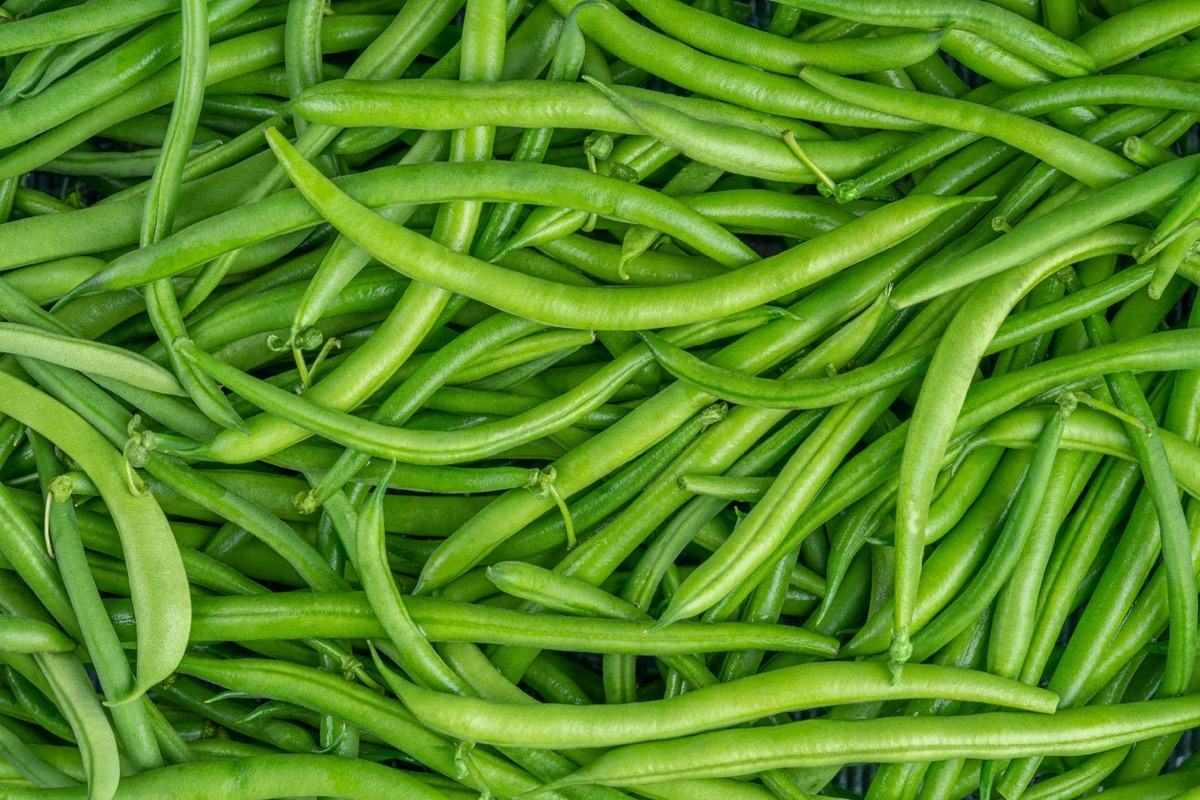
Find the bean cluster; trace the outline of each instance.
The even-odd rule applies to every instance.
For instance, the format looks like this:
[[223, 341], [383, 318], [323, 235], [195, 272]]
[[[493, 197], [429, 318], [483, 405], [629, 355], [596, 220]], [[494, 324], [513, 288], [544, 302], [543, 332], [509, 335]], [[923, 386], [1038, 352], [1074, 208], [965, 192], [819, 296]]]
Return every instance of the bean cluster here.
[[[0, 4], [0, 796], [16, 800], [321, 797], [422, 800], [807, 800], [818, 796], [878, 800], [1199, 798], [1200, 762], [1172, 756], [1184, 732], [1200, 726], [1196, 577], [1200, 567], [1200, 199], [1200, 2], [1192, 0], [461, 0], [10, 0]], [[872, 778], [853, 792], [839, 775], [865, 763]], [[70, 196], [42, 192], [49, 175], [67, 176]]]

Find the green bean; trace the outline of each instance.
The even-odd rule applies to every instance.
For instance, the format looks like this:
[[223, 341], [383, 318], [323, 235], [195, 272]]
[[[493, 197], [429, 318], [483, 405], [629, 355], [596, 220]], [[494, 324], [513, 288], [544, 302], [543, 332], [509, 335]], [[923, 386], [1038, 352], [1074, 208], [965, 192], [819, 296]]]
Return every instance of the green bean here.
[[[851, 105], [839, 102], [813, 90], [797, 79], [772, 74], [703, 54], [685, 45], [637, 24], [608, 2], [581, 9], [578, 15], [580, 28], [588, 38], [606, 51], [634, 65], [646, 68], [662, 78], [699, 94], [768, 113], [794, 118], [851, 125], [867, 125], [894, 130], [913, 130], [913, 124], [888, 115], [865, 113]], [[550, 0], [557, 10], [564, 15], [586, 0]]]
[[[506, 80], [495, 86], [424, 79], [386, 82], [344, 80], [324, 82], [298, 98], [295, 108], [313, 121], [328, 121], [349, 126], [367, 125], [380, 120], [423, 130], [443, 130], [466, 124], [483, 123], [536, 128], [567, 115], [579, 128], [630, 134], [648, 133], [637, 122], [609, 103], [597, 89], [581, 84], [562, 82], [546, 83], [527, 80]], [[727, 103], [699, 98], [662, 96], [632, 87], [617, 87], [618, 97], [632, 101], [654, 101], [676, 111], [706, 122], [752, 131], [767, 135], [792, 127], [802, 139], [827, 140], [828, 136], [796, 119], [749, 111]]]
[[[467, 332], [420, 368], [385, 401], [372, 419], [393, 424], [402, 423], [441, 381], [445, 380], [459, 367], [494, 345], [508, 341], [536, 328], [532, 325], [513, 318], [498, 315]], [[302, 502], [302, 510], [319, 505], [340, 485], [337, 481], [348, 480], [366, 465], [368, 458], [357, 453], [342, 455], [329, 473]]]
[[[206, 151], [189, 160], [182, 173], [183, 185], [234, 165], [248, 158], [262, 149], [262, 134], [266, 127], [274, 127], [286, 130], [286, 126], [282, 117], [274, 117], [261, 123], [238, 137], [221, 143], [218, 147]], [[148, 191], [150, 184], [146, 183], [102, 198], [97, 204], [104, 204], [142, 195]], [[187, 189], [181, 186], [181, 193], [187, 195]]]
[[708, 191], [701, 194], [690, 194], [679, 197], [682, 203], [727, 227], [748, 228], [753, 232], [776, 233], [801, 238], [813, 238], [853, 219], [853, 215], [836, 206], [805, 195], [782, 195], [762, 190], [746, 189], [742, 190]]
[[[403, 13], [396, 15], [385, 30], [363, 53], [347, 73], [350, 77], [381, 78], [388, 77], [410, 65], [428, 40], [461, 6], [457, 3], [426, 4], [420, 3], [406, 7]], [[196, 307], [212, 291], [232, 265], [237, 256], [233, 253], [208, 266], [199, 278], [183, 306], [189, 310]], [[299, 149], [307, 156], [315, 155], [338, 134], [339, 129], [326, 126], [319, 126], [303, 133], [298, 141]], [[281, 171], [274, 167], [261, 185], [253, 188], [248, 198], [252, 201], [262, 199], [279, 188], [283, 178]], [[322, 33], [331, 26], [322, 24]]]
[[1112, 792], [1111, 796], [1117, 800], [1131, 800], [1135, 798], [1142, 800], [1195, 800], [1195, 781], [1200, 771], [1195, 769], [1180, 769], [1168, 774], [1122, 786], [1106, 787], [1105, 791]]
[[[649, 625], [631, 621], [530, 615], [511, 610], [447, 602], [431, 598], [413, 597], [406, 599], [410, 614], [431, 642], [464, 641], [543, 646], [550, 648], [633, 654], [682, 654], [723, 651], [734, 647], [832, 655], [835, 649], [833, 639], [789, 626], [741, 623], [681, 624], [661, 631], [648, 631]], [[382, 638], [386, 636], [361, 593], [290, 593], [244, 597], [194, 597], [193, 633], [195, 641], [244, 641], [262, 638], [302, 638], [332, 634], [352, 638]], [[111, 604], [118, 632], [127, 637], [130, 617], [128, 600]]]
[[186, 396], [181, 387], [173, 375], [147, 359], [119, 348], [14, 323], [0, 323], [0, 351], [18, 355], [29, 356], [94, 374], [107, 376], [154, 391], [175, 396]]
[[46, 69], [36, 84], [25, 94], [29, 96], [39, 94], [54, 82], [71, 71], [80, 63], [106, 48], [114, 42], [128, 37], [137, 30], [137, 24], [90, 35], [84, 38], [78, 39], [63, 47], [52, 63], [48, 64]]
[[[1010, 408], [1024, 398], [1032, 398], [1045, 391], [1053, 391], [1074, 379], [1059, 370], [1068, 366], [1069, 360], [1061, 364], [1053, 362], [990, 380], [973, 389], [955, 428], [955, 436], [961, 436], [995, 415], [1003, 408]], [[893, 467], [888, 466], [880, 473], [880, 462], [875, 460], [884, 452], [891, 452], [890, 458], [898, 458], [908, 427], [907, 422], [872, 444], [857, 464], [847, 465], [846, 472], [853, 475], [866, 464], [871, 464], [870, 470], [881, 479]], [[1069, 422], [1063, 446], [1070, 450], [1072, 430], [1086, 421], [1091, 436], [1099, 436], [1098, 421], [1093, 414], [1079, 412]], [[1110, 428], [1105, 427], [1105, 443], [1102, 447], [1097, 440], [1088, 448], [1102, 452], [1118, 453], [1123, 457], [1129, 457], [1125, 444], [1117, 445]], [[811, 528], [809, 524], [799, 525], [777, 548], [778, 552], [795, 545]], [[1168, 448], [1175, 451], [1179, 459], [1189, 458], [1176, 439], [1166, 435], [1165, 442]], [[845, 479], [837, 475], [831, 485], [843, 498], [846, 487], [839, 482]], [[1086, 355], [1082, 353], [1074, 358], [1094, 358], [1094, 351], [1087, 351]], [[766, 573], [762, 566], [754, 569], [752, 574]], [[810, 514], [816, 515], [830, 512], [810, 510]]]
[[[120, 93], [109, 102], [93, 107], [22, 144], [0, 159], [0, 174], [20, 174], [36, 168], [46, 160], [73, 147], [117, 122], [150, 111], [174, 99], [177, 90], [179, 67], [172, 65]], [[251, 33], [239, 38], [214, 44], [210, 50], [207, 80], [215, 83], [230, 77], [277, 63], [283, 56], [283, 32], [281, 27]], [[377, 35], [383, 21], [377, 17], [332, 17], [322, 29], [323, 47], [331, 53], [362, 46]], [[50, 105], [61, 104], [56, 96], [46, 101], [54, 93], [47, 90], [27, 102]], [[69, 87], [70, 81], [60, 80], [56, 87], [69, 86], [64, 91], [87, 95], [88, 91]], [[88, 64], [89, 69], [103, 62], [98, 60]], [[155, 33], [152, 27], [146, 34]]]
[[1122, 145], [1122, 151], [1127, 158], [1142, 167], [1147, 169], [1164, 164], [1175, 159], [1175, 155], [1165, 148], [1159, 146], [1145, 138], [1134, 136], [1126, 138]]
[[[1168, 696], [1182, 692], [1190, 680], [1196, 634], [1192, 622], [1196, 616], [1193, 586], [1194, 571], [1191, 564], [1189, 527], [1178, 499], [1178, 488], [1161, 441], [1155, 434], [1157, 423], [1141, 389], [1131, 373], [1118, 372], [1107, 377], [1106, 382], [1119, 407], [1135, 418], [1139, 424], [1126, 426], [1138, 456], [1147, 488], [1153, 502], [1160, 530], [1161, 549], [1168, 586], [1168, 595], [1174, 627], [1163, 690]], [[1093, 345], [1111, 343], [1115, 339], [1106, 319], [1097, 315], [1083, 320]], [[1081, 288], [1078, 277], [1068, 278], [1068, 289], [1075, 290]]]
[[137, 683], [133, 694], [117, 700], [132, 700], [172, 672], [185, 647], [190, 615], [190, 600], [183, 566], [165, 518], [153, 498], [131, 494], [126, 484], [124, 460], [97, 432], [72, 411], [43, 393], [9, 376], [0, 374], [5, 413], [23, 422], [59, 446], [84, 468], [97, 484], [116, 520], [124, 549], [135, 603], [138, 608], [138, 640], [144, 644], [139, 649]]
[[[289, 97], [296, 97], [305, 89], [321, 81], [322, 53], [320, 44], [320, 30], [325, 11], [325, 4], [318, 2], [304, 2], [289, 5], [285, 33], [285, 54], [284, 63]], [[305, 126], [298, 122], [297, 129], [302, 135]]]
[[1041, 509], [1029, 534], [1030, 540], [1021, 556], [1015, 577], [1001, 591], [997, 600], [996, 617], [1000, 624], [994, 626], [988, 653], [988, 669], [991, 673], [1014, 677], [1019, 675], [1030, 648], [1037, 619], [1036, 609], [1054, 544], [1054, 538], [1068, 513], [1100, 464], [1100, 458], [1081, 454], [1064, 453], [1057, 459]]
[[[584, 176], [586, 195], [579, 192], [581, 178], [565, 168], [496, 162], [478, 165], [427, 164], [387, 168], [350, 179], [346, 186], [369, 205], [389, 206], [398, 203], [419, 203], [445, 197], [447, 183], [462, 184], [462, 200], [505, 199], [536, 200], [546, 191], [569, 192], [574, 196], [567, 202], [588, 211], [658, 226], [688, 243], [695, 244], [727, 266], [739, 266], [754, 259], [752, 252], [713, 222], [647, 190], [597, 175]], [[95, 288], [123, 288], [151, 277], [164, 278], [225, 252], [261, 240], [267, 236], [299, 230], [320, 219], [295, 193], [286, 193], [256, 205], [247, 206], [201, 224], [160, 245], [130, 254], [91, 282], [85, 291]], [[305, 326], [314, 322], [311, 310], [300, 321]], [[264, 228], [264, 216], [273, 220], [270, 228]], [[356, 187], [362, 186], [368, 194], [360, 194]]]
[[1159, 0], [1143, 4], [1111, 17], [1082, 35], [1075, 42], [1093, 57], [1098, 68], [1104, 69], [1134, 57], [1157, 44], [1166, 41], [1195, 26], [1197, 20], [1195, 8], [1177, 0]]
[[[848, 312], [846, 298], [863, 305], [918, 253], [924, 252], [948, 232], [943, 228], [936, 235], [918, 236], [903, 257], [873, 259], [846, 272], [844, 281], [837, 278], [791, 309], [805, 320], [805, 325], [769, 326], [762, 333], [743, 338], [724, 353], [722, 363], [767, 366], [815, 336], [821, 327]], [[570, 494], [611, 469], [668, 433], [662, 429], [664, 420], [673, 426], [710, 400], [707, 394], [694, 399], [684, 386], [669, 387], [605, 433], [555, 463], [561, 492]], [[599, 583], [618, 562], [632, 551], [664, 517], [688, 499], [674, 485], [676, 474], [668, 473], [660, 493], [651, 493], [640, 499], [622, 519], [626, 523], [605, 529], [605, 549], [586, 559], [576, 556], [563, 568], [571, 574], [597, 575], [591, 581]], [[543, 512], [546, 508], [530, 495], [509, 493], [476, 517], [456, 535], [461, 539], [486, 538], [488, 542], [501, 541], [515, 529]], [[724, 445], [711, 438], [706, 446], [716, 448], [704, 454], [706, 469], [727, 467]], [[971, 218], [968, 211], [955, 216], [959, 224]], [[756, 416], [749, 416], [756, 426], [764, 421]], [[712, 453], [720, 451], [720, 464]], [[871, 274], [871, 281], [861, 280]], [[756, 440], [761, 432], [752, 434]]]
[[945, 277], [945, 273], [920, 275], [898, 286], [892, 296], [893, 302], [901, 307], [925, 300], [940, 293], [1003, 271], [1046, 252], [1071, 237], [1095, 230], [1101, 226], [1140, 212], [1171, 197], [1194, 177], [1195, 163], [1189, 166], [1186, 158], [1157, 168], [1016, 228], [1012, 233], [956, 260], [952, 278]]
[[[656, 358], [673, 374], [719, 397], [762, 408], [806, 408], [818, 403], [834, 404], [895, 384], [923, 375], [926, 354], [935, 353], [935, 343], [884, 359], [837, 377], [779, 380], [746, 377], [704, 362], [665, 341], [657, 335], [647, 332], [641, 335]], [[1127, 271], [1103, 285], [1088, 289], [1098, 305], [1074, 308], [1074, 301], [1056, 301], [1034, 311], [1015, 314], [1001, 325], [985, 352], [991, 354], [1045, 331], [1056, 330], [1069, 318], [1082, 320], [1095, 307], [1109, 307], [1114, 296], [1127, 294], [1144, 287], [1151, 273]], [[1109, 286], [1114, 294], [1108, 294]]]
[[120, 777], [120, 761], [116, 739], [84, 668], [74, 655], [44, 653], [34, 656], [77, 740], [81, 751], [88, 784], [87, 793], [89, 797], [106, 799], [114, 797]]
[[[457, 431], [426, 431], [398, 429], [327, 410], [309, 403], [302, 398], [245, 375], [186, 343], [179, 343], [179, 349], [207, 372], [237, 391], [300, 425], [318, 429], [321, 434], [347, 444], [362, 453], [385, 458], [402, 458], [409, 463], [444, 464], [495, 455], [511, 447], [565, 427], [597, 407], [650, 359], [644, 351], [631, 350], [569, 392], [507, 420]], [[194, 456], [215, 454], [203, 445], [177, 444], [162, 436], [157, 439], [159, 448]]]
[[811, 43], [764, 35], [753, 30], [689, 8], [681, 3], [664, 0], [636, 0], [631, 6], [666, 34], [719, 57], [789, 75], [808, 65], [844, 74], [901, 68], [931, 56], [938, 48], [944, 33], [938, 31]]
[[1073, 411], [1074, 397], [1068, 396], [1060, 400], [1060, 413], [1053, 416], [1040, 437], [1032, 460], [987, 564], [965, 588], [961, 596], [919, 630], [912, 640], [912, 657], [920, 662], [943, 646], [955, 635], [983, 608], [990, 603], [1008, 580], [1022, 553], [1031, 524], [1042, 506], [1049, 476], [1055, 461], [1059, 442], [1067, 416]]
[[7, 726], [0, 724], [0, 750], [5, 760], [9, 764], [24, 778], [40, 788], [68, 787], [77, 785], [76, 781], [57, 768], [45, 761], [12, 731]]
[[[33, 98], [0, 110], [0, 119], [4, 120], [4, 134], [0, 140], [7, 147], [20, 143], [116, 96], [143, 78], [151, 76], [180, 54], [182, 22], [180, 17], [170, 16], [153, 24], [143, 32], [113, 51], [93, 61], [70, 76], [63, 78]], [[253, 3], [248, 0], [226, 0], [215, 5], [211, 12], [211, 25], [217, 26], [239, 14]], [[129, 23], [121, 21], [122, 27]]]
[[[546, 3], [538, 3], [530, 14], [516, 27], [506, 44], [506, 56], [501, 75], [501, 82], [536, 77], [551, 59], [561, 18]], [[349, 129], [341, 131], [330, 145], [332, 151], [346, 154], [363, 152], [387, 146], [401, 137], [405, 130], [387, 127], [370, 127], [363, 129]], [[461, 47], [454, 47], [437, 63], [424, 72], [421, 77], [438, 80], [461, 78], [460, 71]], [[521, 8], [511, 3], [506, 7], [506, 19], [511, 23], [515, 21]]]
[[[66, 590], [60, 577], [56, 574], [37, 532], [28, 517], [20, 511], [12, 490], [0, 485], [0, 507], [3, 511], [2, 522], [4, 530], [2, 553], [9, 565], [29, 587], [53, 620], [73, 638], [80, 633], [80, 627], [72, 609]], [[19, 613], [11, 609], [9, 613]]]
[[33, 656], [21, 654], [5, 654], [5, 679], [13, 697], [23, 711], [23, 716], [58, 739], [75, 744], [77, 737], [62, 712], [50, 698], [54, 691]]
[[547, 784], [549, 791], [577, 783], [634, 786], [652, 783], [685, 774], [691, 777], [723, 777], [781, 767], [835, 764], [871, 758], [882, 763], [953, 758], [991, 758], [1048, 753], [1066, 755], [1087, 754], [1193, 726], [1197, 701], [1189, 697], [1067, 710], [1046, 717], [1005, 712], [950, 718], [881, 719], [855, 722], [813, 720], [780, 726], [708, 733], [667, 742], [629, 745], [605, 754], [564, 781]]
[[[165, 238], [172, 231], [188, 146], [192, 139], [203, 99], [208, 53], [208, 22], [206, 5], [198, 0], [192, 0], [183, 6], [181, 69], [179, 79], [179, 103], [173, 107], [165, 144], [146, 196], [145, 208], [138, 243], [143, 247]], [[187, 393], [205, 415], [222, 426], [245, 432], [244, 425], [217, 386], [189, 364], [180, 360], [174, 346], [175, 339], [186, 335], [186, 328], [170, 280], [158, 280], [146, 289], [147, 312], [161, 341], [166, 346], [172, 367]]]
[[[546, 78], [551, 81], [573, 81], [577, 79], [581, 70], [586, 51], [586, 42], [577, 25], [576, 12], [572, 11], [564, 21]], [[493, 206], [472, 249], [472, 254], [486, 260], [492, 260], [500, 251], [502, 244], [508, 237], [516, 223], [523, 206], [515, 201]], [[524, 129], [512, 157], [512, 162], [531, 162], [540, 163], [544, 158], [554, 131], [551, 127]]]
[[970, 0], [952, 0], [927, 9], [905, 9], [903, 14], [898, 14], [893, 6], [874, 0], [866, 3], [850, 4], [836, 0], [782, 0], [783, 4], [873, 24], [909, 26], [918, 21], [925, 26], [934, 27], [952, 26], [988, 37], [1003, 47], [1058, 75], [1069, 77], [1093, 74], [1098, 66], [1087, 49], [1060, 38], [1031, 22], [992, 4]]
[[[210, 781], [246, 796], [270, 790], [268, 755], [304, 755], [338, 781], [351, 763], [407, 761], [447, 796], [533, 796], [546, 787], [574, 800], [764, 800], [844, 793], [833, 779], [856, 758], [883, 765], [859, 790], [870, 800], [944, 800], [967, 793], [1064, 797], [1153, 775], [1194, 720], [1188, 623], [1181, 592], [1199, 563], [1200, 453], [1194, 430], [1200, 338], [1180, 324], [1192, 301], [1196, 162], [1184, 137], [1199, 115], [1200, 16], [1181, 0], [1112, 0], [1071, 8], [1056, 0], [945, 0], [914, 11], [868, 1], [788, 0], [763, 34], [760, 7], [723, 0], [511, 0], [307, 2], [191, 1], [176, 14], [101, 19], [105, 1], [68, 7], [64, 38], [0, 58], [0, 84], [33, 94], [0, 109], [13, 142], [0, 159], [0, 230], [0, 496], [0, 617], [38, 624], [60, 656], [95, 670], [81, 708], [112, 702], [105, 726], [68, 722], [26, 636], [1, 657], [0, 709], [17, 741], [5, 783], [83, 795], [85, 748], [118, 747], [119, 792], [153, 794], [151, 778], [201, 759], [255, 759], [244, 782]], [[8, 178], [48, 168], [87, 174], [65, 202]], [[0, 17], [45, 12], [63, 0], [4, 0]], [[1095, 405], [1057, 419], [1053, 402], [1075, 396]], [[1160, 505], [1170, 554], [1158, 570]], [[1041, 723], [1030, 702], [1067, 709]]]
[[[314, 328], [324, 312], [335, 302], [336, 297], [350, 285], [358, 273], [370, 260], [369, 256], [345, 237], [339, 237], [322, 260], [317, 273], [309, 283], [296, 309], [289, 337], [294, 345], [306, 335], [313, 335], [309, 328]], [[403, 224], [410, 210], [407, 206], [395, 209], [388, 209], [381, 212], [398, 223]], [[420, 148], [414, 147], [409, 156]]]
[[[913, 616], [918, 633], [923, 625], [944, 609], [982, 566], [1000, 533], [1003, 523], [1031, 459], [1031, 453], [1014, 451], [1001, 460], [977, 501], [937, 545], [924, 565], [914, 605]], [[888, 619], [894, 616], [895, 595], [881, 597], [879, 605], [845, 646], [846, 651], [862, 655], [877, 655], [889, 644]], [[898, 666], [889, 649], [889, 664], [894, 674]], [[890, 562], [888, 566], [894, 570], [895, 564]]]
[[[976, 198], [947, 200], [920, 198], [902, 202], [845, 225], [823, 237], [730, 274], [676, 287], [586, 288], [558, 285], [516, 274], [447, 251], [417, 235], [379, 219], [324, 180], [312, 167], [297, 159], [294, 150], [277, 135], [270, 142], [309, 199], [334, 216], [386, 263], [396, 260], [396, 252], [404, 252], [403, 268], [419, 279], [434, 280], [454, 290], [522, 316], [565, 327], [624, 330], [682, 324], [736, 312], [776, 297], [912, 234], [932, 216]], [[831, 259], [825, 253], [840, 245], [850, 249], [858, 222], [866, 223], [875, 231], [895, 229], [895, 239], [874, 240], [863, 252], [845, 253]], [[772, 268], [805, 257], [809, 274], [780, 285], [771, 280]], [[907, 219], [891, 219], [905, 212], [901, 205], [915, 206]], [[693, 307], [692, 295], [704, 294], [703, 308]], [[601, 298], [619, 292], [618, 307]], [[722, 298], [719, 307], [712, 302], [714, 297]], [[669, 311], [661, 303], [669, 297]], [[878, 214], [888, 219], [873, 219]]]
[[0, 651], [20, 653], [72, 653], [76, 646], [74, 641], [52, 625], [36, 620], [14, 616], [0, 616]]
[[174, 8], [172, 4], [163, 0], [142, 0], [132, 3], [103, 0], [99, 3], [37, 15], [6, 26], [0, 38], [0, 54], [6, 55], [29, 51], [52, 44], [70, 42], [82, 37], [143, 22], [171, 12]]
[[[159, 151], [151, 149], [126, 153], [75, 151], [69, 151], [46, 163], [40, 168], [48, 172], [79, 176], [138, 177], [151, 175], [161, 155]], [[220, 144], [217, 142], [211, 142], [192, 148], [191, 152], [199, 155], [211, 151]]]
[[[191, 657], [183, 666], [188, 672], [233, 688], [268, 694], [302, 704], [335, 710], [339, 715], [379, 735], [390, 744], [412, 755], [435, 770], [453, 778], [458, 775], [453, 745], [419, 725], [400, 703], [348, 684], [324, 672], [267, 661], [243, 660], [242, 665], [254, 665], [254, 670], [238, 670], [239, 661], [221, 661]], [[538, 788], [538, 780], [519, 768], [482, 750], [474, 750], [470, 756], [484, 785], [477, 785], [473, 777], [462, 778], [479, 790], [490, 790], [512, 795]], [[706, 782], [685, 781], [680, 783], [681, 789], [704, 787]], [[762, 800], [762, 794], [748, 795], [744, 798]], [[562, 798], [568, 795], [552, 792], [549, 797]], [[738, 800], [743, 800], [740, 795], [728, 794]]]
[[234, 732], [263, 742], [278, 750], [294, 753], [312, 753], [316, 750], [312, 737], [306, 728], [288, 721], [268, 718], [246, 719], [253, 706], [223, 698], [210, 688], [181, 674], [176, 674], [157, 688], [156, 692], [175, 706], [212, 721]]
[[[582, 530], [602, 521], [605, 517], [631, 500], [674, 460], [695, 437], [710, 426], [724, 419], [728, 410], [724, 405], [718, 404], [709, 407], [691, 418], [643, 455], [618, 472], [609, 480], [577, 501], [569, 503], [568, 511], [574, 525]], [[548, 542], [556, 542], [565, 535], [565, 519], [559, 515], [533, 522], [514, 534], [508, 543], [501, 545], [493, 552], [522, 557], [546, 548]]]
[[387, 563], [381, 501], [386, 489], [386, 480], [360, 512], [356, 535], [356, 557], [354, 561], [372, 607], [382, 622], [392, 643], [400, 652], [404, 664], [411, 674], [428, 686], [444, 691], [457, 691], [457, 683], [449, 669], [429, 644], [413, 621], [387, 567]]
[[401, 700], [422, 722], [443, 733], [460, 739], [518, 746], [617, 746], [642, 741], [669, 739], [749, 721], [782, 711], [895, 697], [968, 698], [1010, 704], [1047, 713], [1055, 708], [1055, 699], [1043, 691], [1022, 687], [1026, 695], [1014, 696], [1018, 684], [997, 680], [978, 673], [921, 665], [921, 675], [903, 687], [892, 688], [884, 664], [856, 664], [810, 664], [791, 667], [704, 688], [673, 699], [625, 706], [601, 705], [540, 705], [510, 713], [504, 705], [467, 698], [446, 697], [410, 684], [396, 685]]
[[1117, 768], [1129, 750], [1128, 746], [1114, 749], [1096, 754], [1072, 769], [1058, 775], [1046, 779], [1032, 787], [1021, 796], [1027, 800], [1050, 800], [1054, 798], [1076, 797], [1094, 788]]
[[202, 507], [217, 511], [221, 518], [228, 519], [260, 539], [293, 566], [309, 586], [324, 591], [337, 591], [346, 587], [345, 581], [322, 562], [314, 548], [289, 526], [257, 504], [227, 490], [218, 483], [195, 471], [152, 452], [147, 454], [147, 470], [154, 476]]
[[[827, 175], [823, 178], [818, 170], [800, 160], [781, 138], [752, 131], [742, 131], [733, 139], [729, 127], [696, 119], [666, 106], [625, 96], [585, 77], [601, 93], [649, 134], [691, 158], [731, 172], [772, 180], [805, 183], [825, 182], [850, 172], [868, 168], [909, 141], [903, 133], [885, 133], [854, 140], [853, 149], [844, 143], [806, 142], [805, 150]], [[859, 151], [858, 146], [866, 148], [865, 152]]]
[[754, 502], [761, 499], [773, 481], [773, 478], [746, 478], [685, 474], [678, 479], [678, 485], [682, 490], [704, 496], [718, 497], [730, 500]]
[[489, 566], [486, 572], [487, 579], [502, 591], [527, 601], [538, 603], [555, 611], [572, 615], [626, 619], [649, 620], [648, 616], [637, 607], [585, 582], [522, 562], [508, 561]]
[[[1033, 87], [1002, 98], [997, 91], [985, 94], [982, 88], [977, 99], [991, 104], [995, 109], [1023, 115], [1034, 115], [1071, 107], [1087, 101], [1103, 102], [1108, 99], [1157, 98], [1166, 106], [1189, 105], [1187, 84], [1169, 79], [1153, 71], [1156, 77], [1147, 84], [1138, 83], [1149, 79], [1144, 77], [1110, 76], [1064, 81]], [[838, 198], [847, 199], [857, 197], [922, 165], [936, 160], [979, 138], [978, 134], [942, 130], [924, 138], [858, 179], [844, 182], [838, 186]], [[1124, 109], [1094, 123], [1079, 131], [1079, 136], [1105, 146], [1113, 135], [1125, 136], [1144, 131], [1151, 123], [1141, 121], [1149, 114], [1162, 114], [1149, 109]], [[1042, 165], [1039, 170], [1051, 170], [1048, 166]]]
[[6, 106], [29, 94], [31, 90], [45, 71], [48, 64], [52, 62], [62, 49], [62, 45], [45, 47], [35, 51], [27, 53], [8, 76], [0, 93], [0, 106]]
[[[447, 795], [407, 772], [361, 760], [346, 759], [331, 755], [299, 755], [270, 754], [216, 761], [203, 761], [170, 767], [150, 773], [124, 778], [114, 797], [120, 800], [140, 800], [168, 795], [181, 798], [201, 798], [217, 795], [235, 800], [308, 792], [362, 800], [398, 792], [415, 800], [446, 800]], [[14, 798], [31, 798], [41, 796], [26, 789], [8, 789]], [[86, 797], [81, 789], [60, 794], [64, 800]]]
[[1001, 319], [1022, 295], [1052, 272], [1082, 253], [1089, 255], [1132, 247], [1139, 237], [1139, 232], [1117, 226], [1076, 242], [1083, 250], [1054, 251], [1030, 262], [1018, 269], [996, 275], [966, 302], [949, 327], [930, 364], [929, 375], [942, 389], [935, 395], [923, 393], [914, 409], [906, 453], [902, 461], [897, 500], [897, 577], [895, 635], [898, 663], [907, 641], [912, 599], [921, 568], [918, 549], [923, 546], [925, 521], [936, 475], [951, 432], [945, 421], [953, 418], [960, 408], [985, 341], [1000, 326]]
[[[67, 256], [93, 252], [93, 248], [110, 249], [136, 243], [144, 204], [136, 199], [125, 202], [103, 203], [83, 209], [64, 209], [70, 213], [47, 215], [43, 213], [5, 226], [5, 241], [22, 251], [19, 255], [14, 253], [2, 262], [5, 269]], [[252, 175], [257, 163], [252, 159], [226, 172], [201, 179], [183, 189], [179, 221], [180, 225], [189, 225], [201, 217], [213, 214], [224, 193], [221, 185], [227, 181], [244, 179]], [[23, 193], [19, 192], [16, 200], [21, 201]]]
[[1077, 137], [1047, 125], [1034, 122], [1019, 114], [953, 99], [928, 97], [918, 100], [911, 93], [849, 80], [806, 67], [800, 72], [803, 79], [836, 97], [853, 98], [865, 106], [914, 119], [982, 134], [986, 132], [998, 139], [1033, 155], [1092, 187], [1110, 186], [1137, 174], [1137, 167], [1126, 159]]

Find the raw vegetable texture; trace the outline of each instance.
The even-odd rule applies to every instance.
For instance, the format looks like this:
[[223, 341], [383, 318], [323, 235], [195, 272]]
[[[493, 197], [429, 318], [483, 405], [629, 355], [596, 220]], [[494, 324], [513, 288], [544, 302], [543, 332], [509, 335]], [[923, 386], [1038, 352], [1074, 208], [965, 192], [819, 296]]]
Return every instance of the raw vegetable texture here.
[[1163, 0], [7, 0], [0, 5], [0, 797], [20, 800], [317, 797], [434, 800], [916, 800], [1194, 797], [1200, 774], [1189, 733], [1200, 727], [1197, 615], [1200, 524], [1200, 1]]

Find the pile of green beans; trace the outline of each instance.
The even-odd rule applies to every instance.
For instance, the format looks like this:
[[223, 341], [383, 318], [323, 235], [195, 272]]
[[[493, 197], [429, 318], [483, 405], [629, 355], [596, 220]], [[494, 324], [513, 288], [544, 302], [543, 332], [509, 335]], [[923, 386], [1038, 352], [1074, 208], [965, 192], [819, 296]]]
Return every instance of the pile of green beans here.
[[1187, 733], [1200, 730], [1200, 1], [1175, 0], [0, 0], [0, 798], [320, 798], [446, 800], [1046, 800], [1198, 797], [1200, 762]]

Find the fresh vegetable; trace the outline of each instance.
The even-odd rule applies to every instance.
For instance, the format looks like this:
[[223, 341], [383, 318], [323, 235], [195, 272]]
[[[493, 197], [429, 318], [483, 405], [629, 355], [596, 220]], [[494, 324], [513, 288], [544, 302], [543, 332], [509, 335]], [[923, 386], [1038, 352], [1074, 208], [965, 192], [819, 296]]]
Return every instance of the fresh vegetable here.
[[627, 800], [919, 800], [1191, 797], [1199, 773], [1179, 739], [1200, 724], [1197, 587], [1200, 554], [1200, 5], [1193, 0], [780, 0], [261, 0], [10, 0], [0, 3], [0, 796], [18, 798], [290, 797]]

